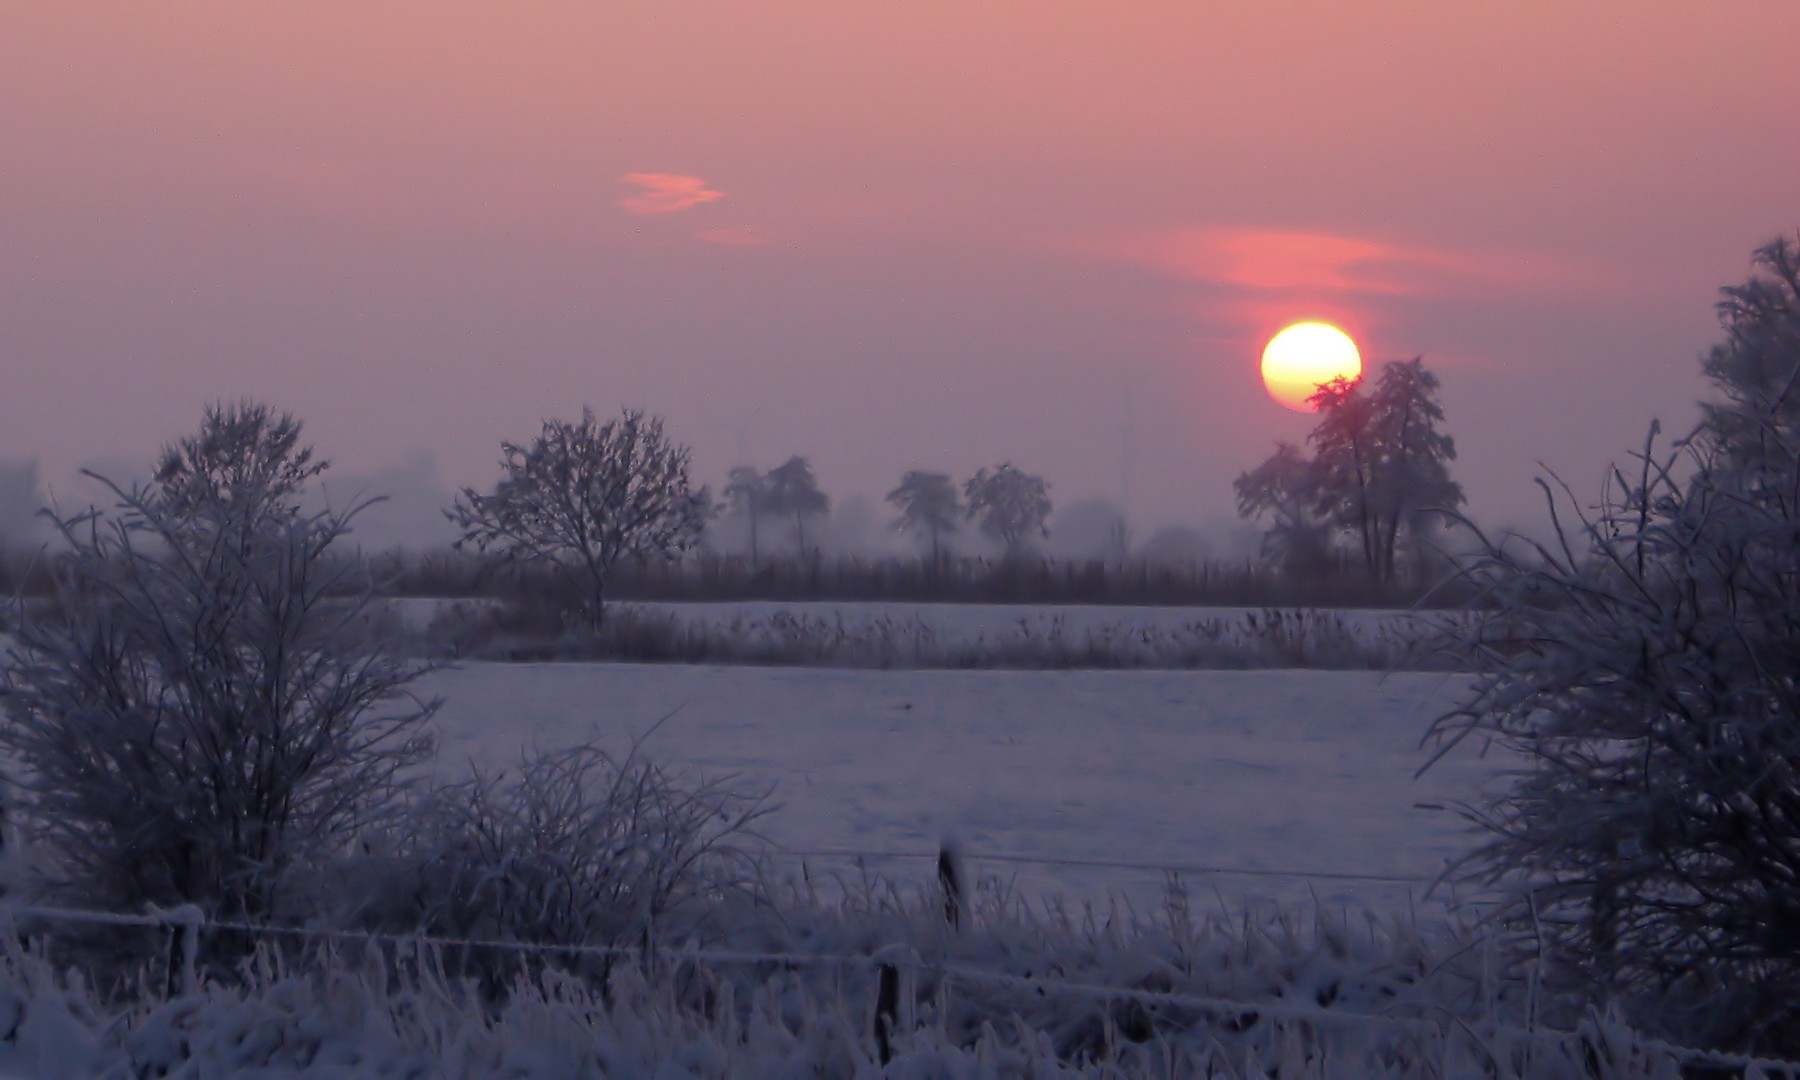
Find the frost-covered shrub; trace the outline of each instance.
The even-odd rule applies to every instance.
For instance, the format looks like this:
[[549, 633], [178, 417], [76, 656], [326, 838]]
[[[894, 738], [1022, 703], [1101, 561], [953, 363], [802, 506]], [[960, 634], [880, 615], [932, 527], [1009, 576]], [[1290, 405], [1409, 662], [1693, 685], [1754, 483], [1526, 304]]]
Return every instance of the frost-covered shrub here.
[[1491, 610], [1468, 642], [1484, 668], [1466, 699], [1434, 729], [1445, 742], [1488, 737], [1523, 752], [1527, 761], [1498, 801], [1468, 809], [1489, 836], [1459, 867], [1469, 879], [1515, 885], [1505, 914], [1563, 964], [1636, 1005], [1638, 1015], [1679, 1036], [1800, 1053], [1800, 387], [1800, 245], [1782, 240], [1757, 253], [1761, 275], [1726, 292], [1720, 309], [1728, 339], [1711, 352], [1705, 371], [1721, 394], [1695, 433], [1658, 457], [1654, 435], [1629, 475], [1616, 471], [1602, 505], [1558, 525], [1555, 545], [1495, 544], [1471, 571], [1485, 585]]
[[[34, 840], [35, 861], [62, 895], [112, 910], [195, 903], [217, 917], [262, 919], [279, 916], [292, 883], [334, 856], [350, 836], [396, 808], [401, 774], [430, 750], [422, 725], [435, 708], [408, 692], [420, 666], [384, 652], [372, 631], [367, 592], [348, 565], [329, 557], [355, 513], [301, 513], [293, 497], [299, 482], [318, 468], [296, 449], [297, 422], [244, 407], [210, 412], [201, 437], [173, 447], [154, 487], [126, 489], [109, 485], [117, 506], [55, 521], [65, 550], [55, 565], [55, 604], [21, 622], [0, 686], [0, 743], [17, 775], [19, 827]], [[243, 468], [226, 451], [246, 443], [268, 454]]]
[[530, 755], [514, 770], [489, 773], [476, 768], [468, 779], [424, 791], [396, 830], [361, 909], [350, 917], [363, 926], [459, 938], [568, 945], [600, 945], [653, 940], [665, 921], [747, 889], [754, 879], [754, 823], [769, 810], [765, 796], [734, 790], [730, 777], [691, 781], [632, 751], [620, 758], [592, 743]]

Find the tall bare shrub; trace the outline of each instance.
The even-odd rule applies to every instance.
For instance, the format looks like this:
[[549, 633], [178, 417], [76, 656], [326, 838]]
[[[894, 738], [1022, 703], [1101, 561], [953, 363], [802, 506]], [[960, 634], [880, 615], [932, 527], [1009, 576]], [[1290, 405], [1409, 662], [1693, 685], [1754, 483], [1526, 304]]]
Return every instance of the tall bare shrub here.
[[124, 488], [109, 484], [116, 506], [53, 521], [67, 550], [56, 564], [54, 609], [23, 621], [0, 684], [0, 743], [17, 775], [23, 824], [36, 839], [52, 884], [87, 902], [118, 908], [193, 902], [220, 916], [259, 919], [277, 915], [294, 879], [396, 805], [403, 771], [430, 750], [422, 725], [436, 707], [410, 692], [420, 668], [383, 651], [355, 564], [327, 556], [347, 531], [355, 512], [302, 513], [291, 499], [295, 490], [244, 474], [225, 489], [194, 483], [188, 470], [176, 487]]
[[1597, 510], [1568, 509], [1573, 497], [1551, 499], [1556, 540], [1551, 544], [1494, 543], [1470, 572], [1485, 585], [1490, 611], [1469, 642], [1484, 668], [1459, 709], [1437, 721], [1436, 734], [1447, 743], [1489, 737], [1524, 754], [1500, 798], [1467, 808], [1488, 835], [1458, 868], [1465, 877], [1509, 888], [1506, 915], [1539, 938], [1556, 958], [1645, 1010], [1641, 1015], [1681, 1036], [1800, 1054], [1800, 399], [1800, 245], [1782, 240], [1758, 252], [1759, 276], [1725, 292], [1720, 308], [1727, 337], [1704, 366], [1719, 393], [1695, 433], [1659, 454], [1652, 439], [1629, 472], [1617, 471]]
[[770, 810], [767, 793], [734, 789], [731, 776], [704, 779], [681, 776], [644, 757], [636, 745], [622, 757], [590, 743], [528, 755], [515, 769], [493, 772], [474, 767], [467, 778], [425, 791], [396, 831], [389, 873], [359, 901], [355, 921], [382, 928], [459, 937], [563, 945], [610, 945], [653, 937], [670, 917], [698, 915], [729, 894], [747, 895], [756, 871], [755, 851], [763, 845], [753, 825]]

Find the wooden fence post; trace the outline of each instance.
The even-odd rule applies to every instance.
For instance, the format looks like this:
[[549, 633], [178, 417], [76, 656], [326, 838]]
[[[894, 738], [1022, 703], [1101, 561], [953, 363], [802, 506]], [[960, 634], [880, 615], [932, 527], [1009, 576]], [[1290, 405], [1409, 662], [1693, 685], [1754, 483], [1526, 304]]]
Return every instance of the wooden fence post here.
[[195, 992], [198, 988], [197, 968], [199, 939], [203, 915], [198, 907], [188, 904], [162, 913], [170, 928], [170, 932], [165, 993], [170, 998]]
[[892, 1059], [891, 1039], [898, 1025], [899, 993], [900, 982], [898, 967], [892, 963], [880, 963], [878, 967], [879, 978], [874, 1028], [880, 1065], [887, 1065]]
[[913, 1006], [916, 990], [919, 956], [911, 947], [896, 944], [885, 947], [874, 954], [878, 974], [877, 995], [873, 1029], [880, 1064], [887, 1065], [892, 1059], [895, 1039], [900, 1033], [911, 1030], [915, 1025]]
[[964, 893], [966, 875], [959, 846], [953, 841], [947, 840], [941, 843], [937, 863], [938, 879], [943, 892], [944, 913], [946, 922], [952, 929], [959, 929], [966, 904]]

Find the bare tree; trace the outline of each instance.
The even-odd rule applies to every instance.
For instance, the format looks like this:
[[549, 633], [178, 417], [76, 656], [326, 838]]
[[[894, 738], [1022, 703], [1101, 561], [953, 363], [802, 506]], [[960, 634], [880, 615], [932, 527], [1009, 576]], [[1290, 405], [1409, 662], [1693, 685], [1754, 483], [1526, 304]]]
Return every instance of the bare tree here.
[[985, 467], [964, 484], [967, 517], [979, 520], [982, 532], [1004, 544], [1008, 559], [1022, 555], [1033, 535], [1048, 537], [1047, 520], [1054, 507], [1047, 494], [1048, 484], [1040, 477], [1025, 473], [1006, 461], [990, 472]]
[[886, 501], [895, 506], [900, 513], [894, 524], [895, 531], [927, 535], [930, 541], [933, 568], [941, 565], [943, 553], [941, 537], [954, 532], [964, 512], [955, 484], [947, 474], [913, 470], [906, 473], [898, 486], [887, 494]]
[[237, 503], [256, 506], [269, 513], [291, 518], [299, 512], [298, 496], [306, 484], [330, 467], [327, 461], [316, 459], [312, 448], [301, 442], [303, 424], [292, 415], [248, 399], [231, 405], [217, 404], [208, 407], [198, 432], [167, 445], [162, 452], [149, 495], [165, 503], [174, 521], [205, 504], [226, 505]]
[[1500, 539], [1467, 572], [1485, 587], [1483, 618], [1465, 642], [1482, 667], [1460, 706], [1433, 727], [1444, 749], [1469, 738], [1492, 739], [1524, 755], [1500, 798], [1464, 808], [1489, 836], [1457, 866], [1457, 876], [1506, 889], [1506, 915], [1568, 969], [1582, 971], [1676, 1036], [1791, 1055], [1800, 1048], [1800, 702], [1800, 629], [1795, 595], [1800, 576], [1800, 356], [1800, 245], [1782, 240], [1758, 252], [1759, 276], [1726, 292], [1720, 307], [1728, 340], [1713, 350], [1704, 368], [1723, 398], [1708, 404], [1700, 427], [1668, 453], [1655, 451], [1656, 426], [1629, 474], [1615, 470], [1600, 509], [1585, 514], [1565, 488], [1550, 503], [1556, 539], [1547, 545]]
[[1275, 453], [1255, 469], [1242, 474], [1233, 482], [1239, 516], [1249, 519], [1271, 516], [1272, 521], [1263, 537], [1263, 555], [1277, 560], [1287, 571], [1303, 574], [1320, 574], [1331, 568], [1330, 526], [1316, 509], [1315, 472], [1310, 461], [1291, 443], [1279, 442]]
[[768, 485], [766, 477], [754, 467], [740, 466], [731, 470], [724, 492], [727, 502], [734, 514], [745, 519], [749, 532], [751, 562], [753, 566], [760, 562], [759, 545], [759, 521], [767, 511]]
[[[52, 883], [82, 900], [117, 909], [193, 902], [222, 917], [261, 919], [281, 914], [284, 896], [349, 837], [395, 808], [403, 772], [431, 748], [422, 726], [435, 707], [409, 691], [421, 668], [387, 653], [371, 628], [367, 585], [345, 561], [328, 557], [357, 512], [301, 514], [292, 509], [294, 470], [260, 471], [225, 461], [223, 446], [204, 444], [210, 465], [177, 487], [123, 489], [108, 483], [117, 507], [53, 521], [67, 550], [55, 568], [56, 604], [21, 623], [0, 687], [0, 742], [17, 768], [23, 818], [45, 854]], [[249, 446], [258, 460], [311, 461], [285, 440]], [[231, 477], [229, 487], [200, 482], [206, 474]]]
[[803, 557], [808, 551], [804, 530], [806, 518], [820, 516], [829, 511], [830, 499], [819, 488], [809, 462], [805, 457], [795, 455], [781, 465], [769, 471], [765, 478], [766, 490], [765, 501], [771, 513], [792, 515], [795, 521], [798, 550]]
[[1460, 485], [1450, 478], [1447, 464], [1457, 457], [1453, 439], [1438, 429], [1445, 416], [1437, 397], [1439, 380], [1423, 366], [1422, 358], [1386, 363], [1371, 396], [1372, 443], [1376, 457], [1367, 494], [1375, 560], [1373, 576], [1385, 582], [1395, 579], [1395, 557], [1399, 538], [1406, 533], [1419, 534], [1430, 521], [1444, 521], [1465, 501]]
[[540, 562], [575, 572], [584, 580], [587, 596], [582, 607], [593, 629], [602, 623], [608, 575], [617, 562], [629, 557], [677, 558], [695, 544], [712, 509], [708, 491], [689, 486], [689, 450], [666, 439], [662, 421], [631, 408], [603, 424], [586, 408], [580, 422], [545, 420], [541, 433], [529, 446], [502, 443], [503, 477], [491, 495], [465, 488], [447, 515], [464, 532], [457, 544], [522, 562]]

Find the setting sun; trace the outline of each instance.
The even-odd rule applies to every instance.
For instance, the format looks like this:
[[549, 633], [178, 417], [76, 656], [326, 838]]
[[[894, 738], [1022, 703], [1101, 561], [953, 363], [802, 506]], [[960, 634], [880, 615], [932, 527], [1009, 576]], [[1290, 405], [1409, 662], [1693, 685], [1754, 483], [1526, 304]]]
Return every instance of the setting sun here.
[[1303, 412], [1313, 411], [1308, 401], [1320, 385], [1340, 376], [1355, 380], [1362, 372], [1361, 356], [1355, 343], [1343, 330], [1322, 322], [1302, 322], [1285, 327], [1269, 341], [1262, 354], [1261, 369], [1265, 387], [1272, 398], [1287, 408]]

